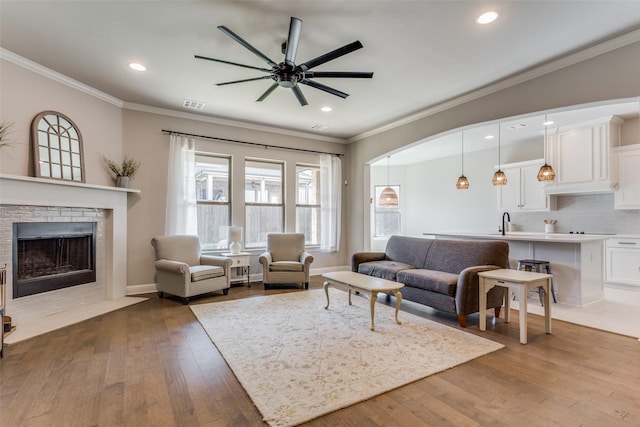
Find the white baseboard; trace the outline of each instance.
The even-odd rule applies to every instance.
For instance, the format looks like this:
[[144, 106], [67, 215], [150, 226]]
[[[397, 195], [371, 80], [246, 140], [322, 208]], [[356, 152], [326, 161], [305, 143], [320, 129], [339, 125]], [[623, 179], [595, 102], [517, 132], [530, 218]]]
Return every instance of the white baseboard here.
[[127, 295], [134, 295], [157, 292], [157, 286], [154, 282], [149, 284], [131, 285], [127, 286]]

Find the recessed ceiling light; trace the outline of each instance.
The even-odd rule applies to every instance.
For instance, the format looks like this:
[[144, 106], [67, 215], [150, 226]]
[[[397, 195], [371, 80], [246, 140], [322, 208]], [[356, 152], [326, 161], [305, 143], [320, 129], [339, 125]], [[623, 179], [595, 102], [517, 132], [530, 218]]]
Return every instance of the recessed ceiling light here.
[[129, 67], [137, 71], [145, 71], [146, 69], [147, 68], [143, 65], [138, 63], [131, 63], [130, 62]]
[[326, 112], [331, 112], [332, 110], [332, 108], [328, 106], [326, 106], [321, 108], [321, 111]]
[[481, 15], [476, 19], [476, 23], [481, 24], [481, 25], [488, 24], [496, 20], [498, 16], [498, 13], [494, 11], [491, 11], [484, 13]]
[[554, 124], [555, 122], [551, 120], [549, 120], [544, 122], [543, 121], [543, 126], [548, 126]]

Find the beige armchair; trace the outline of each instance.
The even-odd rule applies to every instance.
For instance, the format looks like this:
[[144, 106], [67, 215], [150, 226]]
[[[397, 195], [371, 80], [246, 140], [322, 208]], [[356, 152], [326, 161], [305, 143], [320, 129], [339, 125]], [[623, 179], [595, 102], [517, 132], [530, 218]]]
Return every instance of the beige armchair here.
[[263, 281], [265, 289], [269, 289], [271, 284], [277, 284], [300, 283], [307, 290], [309, 286], [310, 265], [313, 261], [313, 257], [309, 253], [305, 251], [305, 243], [304, 234], [300, 233], [269, 233], [267, 236], [267, 246], [266, 251], [259, 258], [263, 271]]
[[155, 262], [157, 287], [162, 298], [165, 293], [181, 297], [184, 304], [188, 304], [191, 297], [215, 291], [222, 290], [226, 296], [230, 287], [230, 269], [232, 260], [224, 257], [202, 255], [198, 236], [180, 235], [173, 236], [162, 236], [153, 238], [151, 243], [155, 250], [156, 258]]

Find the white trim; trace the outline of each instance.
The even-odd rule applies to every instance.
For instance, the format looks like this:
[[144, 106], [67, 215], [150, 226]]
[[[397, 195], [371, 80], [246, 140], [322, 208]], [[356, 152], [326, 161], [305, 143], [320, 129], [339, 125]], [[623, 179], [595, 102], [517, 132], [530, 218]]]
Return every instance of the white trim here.
[[126, 291], [126, 296], [145, 294], [158, 292], [157, 285], [156, 283], [148, 283], [150, 284], [145, 284], [131, 285], [127, 286]]
[[125, 102], [123, 108], [130, 110], [144, 112], [161, 115], [198, 121], [223, 125], [278, 134], [335, 143], [346, 144], [349, 142], [344, 139], [326, 136], [311, 134], [303, 132], [257, 124], [221, 118], [174, 110], [134, 103]]
[[89, 86], [37, 63], [25, 58], [10, 51], [0, 47], [0, 58], [26, 69], [41, 75], [47, 78], [62, 84], [94, 97], [118, 107], [122, 108], [124, 104], [123, 101], [106, 93]]
[[636, 30], [577, 52], [552, 61], [505, 79], [442, 103], [433, 106], [414, 114], [402, 118], [398, 120], [370, 130], [347, 139], [349, 143], [364, 139], [393, 129], [472, 101], [499, 91], [567, 67], [617, 49], [640, 41], [640, 30]]

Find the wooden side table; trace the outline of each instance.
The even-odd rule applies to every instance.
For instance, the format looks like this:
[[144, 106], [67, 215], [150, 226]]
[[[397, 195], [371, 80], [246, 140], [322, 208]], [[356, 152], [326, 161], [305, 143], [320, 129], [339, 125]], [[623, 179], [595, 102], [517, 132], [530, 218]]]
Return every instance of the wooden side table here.
[[481, 331], [486, 331], [486, 297], [489, 290], [496, 286], [505, 288], [504, 296], [505, 316], [505, 322], [509, 323], [510, 317], [510, 299], [508, 290], [513, 290], [518, 297], [519, 305], [520, 335], [520, 344], [527, 344], [527, 298], [529, 290], [542, 286], [544, 290], [545, 332], [551, 335], [551, 316], [550, 291], [552, 275], [540, 273], [506, 269], [499, 269], [478, 273], [479, 279], [479, 297], [480, 323], [479, 327]]
[[221, 253], [221, 256], [231, 259], [232, 263], [231, 268], [240, 269], [240, 277], [231, 279], [232, 282], [244, 282], [244, 276], [246, 275], [248, 287], [251, 287], [250, 282], [250, 253], [244, 252], [240, 252], [236, 254], [228, 253]]

